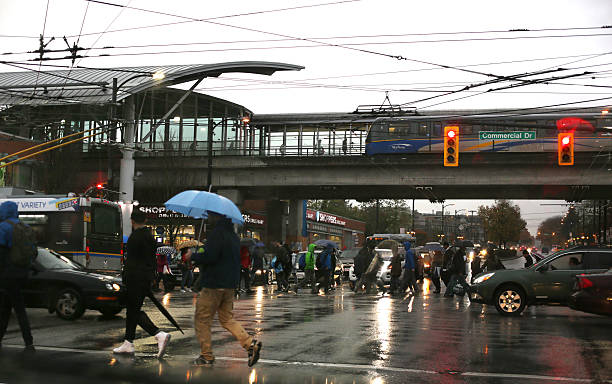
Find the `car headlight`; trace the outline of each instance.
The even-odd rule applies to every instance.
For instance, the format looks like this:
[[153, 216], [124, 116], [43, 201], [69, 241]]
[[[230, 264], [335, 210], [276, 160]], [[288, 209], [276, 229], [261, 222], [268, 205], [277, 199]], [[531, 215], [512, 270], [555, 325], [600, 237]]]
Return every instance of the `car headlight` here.
[[476, 278], [473, 283], [476, 284], [481, 283], [489, 279], [494, 276], [495, 272], [490, 272], [492, 273], [487, 273]]
[[257, 275], [261, 275], [262, 273], [262, 271], [260, 270], [256, 270], [255, 274]]
[[109, 283], [105, 284], [106, 289], [110, 290], [111, 291], [118, 291], [122, 288], [121, 287], [119, 284], [115, 283]]

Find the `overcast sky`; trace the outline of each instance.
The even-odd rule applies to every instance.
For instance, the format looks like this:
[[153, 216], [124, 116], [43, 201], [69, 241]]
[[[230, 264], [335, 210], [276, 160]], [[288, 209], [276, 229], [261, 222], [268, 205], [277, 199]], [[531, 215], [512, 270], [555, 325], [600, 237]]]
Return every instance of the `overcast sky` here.
[[[0, 60], [22, 61], [36, 58], [36, 54], [5, 55], [9, 52], [26, 52], [38, 49], [38, 36], [44, 32], [46, 42], [55, 37], [47, 49], [65, 49], [63, 38], [84, 48], [94, 48], [84, 53], [91, 56], [75, 62], [77, 66], [104, 67], [174, 64], [202, 64], [249, 60], [282, 62], [305, 66], [303, 71], [278, 73], [271, 76], [232, 74], [204, 81], [198, 90], [242, 105], [257, 113], [332, 112], [351, 112], [360, 104], [382, 104], [387, 91], [391, 102], [421, 109], [502, 108], [543, 106], [603, 99], [569, 106], [605, 106], [611, 103], [610, 80], [612, 65], [612, 28], [600, 28], [612, 24], [612, 1], [604, 0], [424, 1], [389, 0], [223, 1], [112, 0], [108, 2], [142, 9], [138, 10], [79, 0], [0, 0]], [[551, 81], [546, 85], [532, 85], [480, 94], [496, 86], [477, 87], [459, 94], [418, 102], [414, 101], [441, 94], [431, 92], [455, 90], [491, 79], [487, 74], [507, 76], [556, 68], [565, 70], [529, 78], [575, 75], [581, 76]], [[542, 218], [565, 211], [563, 206], [542, 206], [540, 201], [517, 201], [526, 215], [529, 229], [533, 234]], [[475, 209], [486, 201], [452, 201], [452, 209]], [[419, 201], [416, 208], [424, 211], [439, 210], [441, 206]], [[45, 63], [68, 66], [71, 60], [53, 60]], [[66, 56], [66, 52], [44, 54], [46, 58]], [[15, 67], [0, 64], [0, 71], [15, 71]], [[173, 25], [134, 29], [164, 23]], [[192, 21], [188, 18], [205, 19], [209, 21]], [[525, 33], [510, 30], [529, 29]]]

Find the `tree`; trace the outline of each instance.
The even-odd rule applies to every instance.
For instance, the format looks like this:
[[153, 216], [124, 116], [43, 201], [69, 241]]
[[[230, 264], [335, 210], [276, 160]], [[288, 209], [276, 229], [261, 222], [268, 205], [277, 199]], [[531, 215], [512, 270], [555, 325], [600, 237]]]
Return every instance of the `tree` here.
[[531, 246], [534, 242], [534, 238], [533, 237], [527, 229], [524, 229], [520, 231], [519, 238], [519, 244], [527, 246]]
[[521, 218], [520, 209], [517, 205], [512, 205], [510, 201], [506, 200], [497, 200], [494, 206], [479, 206], [478, 213], [489, 240], [504, 246], [505, 248], [507, 242], [518, 242], [520, 238], [520, 233], [526, 226], [526, 222]]
[[538, 228], [538, 232], [536, 238], [541, 241], [543, 245], [550, 247], [554, 244], [560, 244], [564, 242], [567, 238], [562, 236], [562, 226], [561, 222], [562, 218], [561, 216], [556, 216], [547, 219], [542, 222]]

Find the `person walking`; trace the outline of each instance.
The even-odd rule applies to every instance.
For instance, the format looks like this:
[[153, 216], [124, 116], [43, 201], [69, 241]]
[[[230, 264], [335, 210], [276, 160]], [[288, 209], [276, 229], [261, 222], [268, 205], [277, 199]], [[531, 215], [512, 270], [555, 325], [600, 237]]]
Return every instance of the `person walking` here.
[[433, 293], [438, 294], [441, 292], [441, 285], [440, 280], [441, 274], [441, 270], [444, 263], [444, 253], [440, 250], [435, 250], [433, 253], [432, 266], [431, 264], [432, 276], [432, 281], [435, 287], [435, 289]]
[[290, 259], [286, 249], [281, 245], [280, 241], [273, 242], [275, 254], [276, 254], [273, 267], [275, 271], [278, 288], [279, 291], [287, 292], [289, 284], [288, 281], [288, 274], [286, 270], [286, 265], [291, 263], [289, 261]]
[[328, 244], [323, 252], [321, 252], [318, 256], [316, 264], [318, 271], [320, 274], [320, 279], [322, 280], [322, 284], [321, 284], [325, 294], [327, 294], [330, 288], [330, 271], [332, 267], [332, 256], [333, 248], [331, 244]]
[[354, 259], [354, 273], [356, 277], [356, 281], [354, 289], [355, 293], [356, 292], [360, 291], [366, 283], [366, 279], [365, 274], [371, 263], [374, 257], [375, 242], [371, 240], [366, 242], [366, 246], [362, 247]]
[[193, 282], [193, 271], [191, 266], [190, 257], [193, 252], [193, 248], [182, 248], [181, 251], [181, 257], [180, 268], [182, 276], [181, 281], [181, 292], [186, 292], [186, 289], [190, 289]]
[[142, 309], [144, 299], [150, 292], [156, 265], [156, 243], [149, 228], [145, 226], [146, 220], [146, 214], [137, 210], [131, 213], [132, 231], [127, 243], [128, 257], [124, 263], [124, 278], [123, 282], [126, 287], [126, 298], [127, 302], [125, 340], [123, 344], [112, 351], [118, 354], [133, 354], [135, 350], [134, 343], [136, 326], [139, 325], [152, 336], [156, 339], [158, 346], [157, 358], [162, 358], [172, 335], [159, 330], [153, 323]]
[[391, 248], [392, 253], [392, 257], [390, 265], [391, 267], [391, 271], [390, 276], [391, 276], [389, 292], [391, 295], [396, 293], [396, 290], [399, 290], [400, 286], [400, 279], [402, 271], [401, 256], [398, 251], [398, 245], [392, 245]]
[[231, 333], [248, 353], [248, 366], [252, 366], [258, 361], [262, 344], [248, 334], [240, 324], [232, 316], [235, 289], [240, 279], [240, 240], [235, 232], [231, 220], [215, 213], [209, 212], [208, 220], [214, 227], [209, 235], [205, 247], [205, 251], [191, 256], [191, 260], [200, 268], [199, 293], [197, 301], [194, 319], [196, 336], [200, 344], [200, 355], [192, 363], [197, 366], [214, 364], [214, 356], [212, 351], [211, 328], [212, 322], [216, 312], [222, 327]]
[[14, 310], [20, 327], [26, 351], [34, 351], [33, 338], [28, 317], [25, 308], [23, 293], [23, 289], [27, 282], [29, 267], [37, 251], [32, 233], [30, 229], [18, 219], [18, 205], [10, 200], [0, 204], [0, 262], [0, 345], [8, 327], [11, 310]]
[[522, 252], [523, 256], [525, 259], [524, 268], [528, 268], [532, 266], [533, 264], [533, 260], [531, 256], [527, 250], [525, 248]]
[[239, 287], [242, 291], [241, 285], [242, 287], [242, 283], [246, 292], [251, 292], [250, 283], [250, 278], [251, 256], [248, 247], [244, 245], [240, 247], [240, 256], [241, 270], [240, 275], [241, 275]]
[[475, 254], [472, 261], [470, 265], [471, 271], [471, 282], [474, 282], [473, 281], [478, 274], [482, 273], [481, 259], [479, 254]]
[[453, 260], [455, 252], [448, 242], [445, 241], [443, 244], [444, 250], [443, 258], [443, 262], [440, 274], [440, 276], [446, 287], [448, 288], [450, 281], [452, 265]]
[[311, 293], [317, 293], [316, 290], [315, 261], [316, 263], [315, 256], [315, 251], [316, 245], [312, 243], [309, 244], [307, 253], [305, 255], [305, 263], [304, 267], [305, 277], [305, 284], [310, 284], [311, 289]]
[[411, 248], [411, 242], [407, 241], [403, 243], [405, 251], [404, 276], [402, 286], [402, 291], [404, 291], [409, 288], [410, 288], [413, 293], [418, 293], [418, 288], [416, 284], [415, 268], [416, 268], [414, 253]]
[[464, 292], [468, 294], [468, 298], [471, 300], [470, 294], [471, 288], [465, 279], [466, 267], [466, 255], [464, 247], [460, 247], [455, 253], [453, 257], [450, 271], [451, 275], [450, 281], [446, 289], [444, 296], [447, 297], [451, 297], [455, 294], [454, 289], [457, 284], [459, 284], [464, 288]]

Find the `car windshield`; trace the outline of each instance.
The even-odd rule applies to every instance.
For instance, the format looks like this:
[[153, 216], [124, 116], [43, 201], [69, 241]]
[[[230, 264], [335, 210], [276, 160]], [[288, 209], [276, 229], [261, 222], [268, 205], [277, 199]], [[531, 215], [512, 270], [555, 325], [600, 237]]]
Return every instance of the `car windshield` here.
[[358, 254], [361, 248], [354, 248], [343, 251], [340, 257], [343, 262], [352, 262], [357, 254]]
[[42, 248], [38, 248], [38, 255], [36, 258], [36, 263], [42, 267], [47, 270], [54, 269], [54, 270], [61, 269], [81, 270], [85, 269], [82, 265], [76, 262], [71, 260], [60, 254], [48, 249]]
[[392, 251], [389, 249], [378, 249], [377, 248], [376, 253], [377, 251], [382, 260], [388, 261], [391, 260], [392, 256]]
[[530, 268], [536, 268], [544, 264], [547, 264], [550, 260], [554, 258], [561, 253], [565, 251], [566, 250], [562, 250], [551, 254], [540, 260], [536, 263], [529, 267]]

